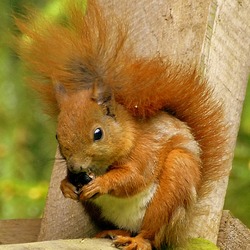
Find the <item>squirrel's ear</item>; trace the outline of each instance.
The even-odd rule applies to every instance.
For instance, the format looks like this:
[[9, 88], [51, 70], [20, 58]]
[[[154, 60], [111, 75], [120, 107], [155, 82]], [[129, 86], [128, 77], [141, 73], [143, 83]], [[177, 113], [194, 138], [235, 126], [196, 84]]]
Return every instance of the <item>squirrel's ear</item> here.
[[104, 86], [104, 84], [99, 83], [97, 79], [93, 84], [92, 89], [92, 94], [91, 99], [96, 102], [96, 103], [100, 105], [104, 104], [108, 102], [112, 99], [112, 94], [111, 89], [110, 89], [106, 86]]
[[104, 86], [104, 84], [100, 84], [97, 79], [97, 81], [94, 82], [92, 88], [92, 92], [91, 99], [97, 103], [98, 105], [102, 106], [104, 111], [106, 114], [106, 115], [110, 116], [114, 118], [115, 116], [115, 104], [113, 94], [111, 90], [112, 89], [107, 86]]
[[67, 96], [67, 93], [65, 87], [60, 82], [56, 81], [53, 82], [55, 93], [55, 95], [59, 108], [60, 106], [64, 99], [65, 100]]

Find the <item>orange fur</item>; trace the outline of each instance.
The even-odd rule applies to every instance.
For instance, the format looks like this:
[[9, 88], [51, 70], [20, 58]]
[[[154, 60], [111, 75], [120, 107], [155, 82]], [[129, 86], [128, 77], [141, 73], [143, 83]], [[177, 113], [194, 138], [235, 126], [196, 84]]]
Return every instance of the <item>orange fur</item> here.
[[[66, 179], [62, 181], [61, 188], [66, 197], [92, 202], [101, 207], [101, 217], [112, 222], [117, 227], [135, 234], [134, 238], [129, 236], [119, 237], [114, 241], [115, 245], [127, 249], [151, 249], [150, 243], [157, 248], [163, 244], [178, 245], [185, 236], [181, 228], [185, 231], [188, 226], [188, 212], [198, 197], [206, 195], [209, 190], [209, 184], [224, 174], [222, 155], [224, 155], [227, 129], [223, 122], [223, 108], [213, 97], [213, 92], [205, 81], [201, 79], [196, 71], [167, 62], [163, 62], [162, 58], [136, 58], [132, 49], [126, 42], [127, 27], [114, 18], [108, 20], [104, 17], [95, 1], [89, 1], [86, 16], [80, 5], [80, 1], [68, 5], [67, 19], [64, 23], [57, 21], [51, 22], [41, 17], [37, 23], [32, 16], [24, 20], [16, 19], [17, 26], [27, 38], [20, 40], [19, 54], [28, 67], [36, 74], [31, 80], [47, 104], [49, 113], [58, 118], [57, 134], [61, 152], [67, 163], [69, 171], [92, 171], [96, 176], [91, 182], [83, 187], [79, 196], [75, 192], [74, 186]], [[109, 219], [110, 214], [104, 214], [106, 197], [129, 207], [131, 202], [145, 202], [138, 215], [132, 213], [130, 218], [139, 219], [139, 229], [137, 221], [132, 225], [123, 221], [119, 217]], [[102, 129], [101, 139], [94, 141], [94, 134], [98, 129]], [[117, 229], [114, 233], [121, 232]]]

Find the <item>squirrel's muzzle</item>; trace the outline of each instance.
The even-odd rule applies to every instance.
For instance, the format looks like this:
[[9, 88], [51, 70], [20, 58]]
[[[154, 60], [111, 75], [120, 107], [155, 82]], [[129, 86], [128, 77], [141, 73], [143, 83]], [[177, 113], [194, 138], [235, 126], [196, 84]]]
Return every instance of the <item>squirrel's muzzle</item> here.
[[74, 159], [72, 158], [68, 160], [67, 165], [68, 170], [73, 173], [77, 173], [86, 172], [87, 170], [91, 165], [92, 160], [91, 157], [86, 157], [86, 158], [82, 160]]

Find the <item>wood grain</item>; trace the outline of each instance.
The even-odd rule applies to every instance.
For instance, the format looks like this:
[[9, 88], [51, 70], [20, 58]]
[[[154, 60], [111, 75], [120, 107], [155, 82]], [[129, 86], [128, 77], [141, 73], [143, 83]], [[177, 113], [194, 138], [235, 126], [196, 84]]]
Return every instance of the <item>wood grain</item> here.
[[0, 245], [3, 244], [11, 244], [20, 243], [33, 242], [37, 241], [39, 232], [40, 231], [41, 219], [14, 219], [12, 220], [0, 220]]
[[[36, 241], [40, 227], [41, 219], [21, 219], [17, 220], [4, 220], [0, 221], [0, 249], [12, 250], [21, 249], [75, 249], [73, 250], [82, 249], [86, 249], [90, 250], [98, 249], [109, 250], [114, 249], [111, 245], [111, 241], [107, 240], [93, 239], [89, 239], [63, 240], [49, 241], [43, 242], [29, 243]], [[221, 250], [233, 250], [237, 249], [246, 250], [250, 249], [250, 230], [237, 219], [233, 217], [229, 211], [223, 211], [222, 220], [221, 218], [220, 227], [217, 245], [219, 246]], [[19, 243], [27, 243], [25, 244], [17, 244]]]
[[232, 250], [236, 249], [243, 250], [249, 250], [250, 248], [250, 229], [249, 229], [236, 218], [233, 217], [229, 211], [223, 211], [222, 220], [221, 218], [220, 228], [218, 236], [218, 240], [217, 244], [220, 248], [222, 250]]
[[72, 239], [70, 240], [57, 240], [47, 241], [32, 243], [20, 244], [2, 245], [0, 246], [1, 250], [29, 250], [33, 249], [46, 250], [55, 250], [59, 249], [64, 250], [111, 250], [118, 249], [111, 246], [111, 241], [106, 239]]
[[77, 238], [93, 236], [96, 231], [95, 226], [91, 222], [89, 217], [85, 211], [81, 203], [70, 199], [65, 199], [61, 192], [60, 187], [61, 180], [65, 178], [66, 174], [66, 164], [60, 155], [59, 151], [57, 150], [55, 162], [51, 178], [48, 195], [40, 232], [38, 240], [51, 240], [60, 239]]
[[[230, 128], [230, 139], [228, 143], [228, 155], [221, 156], [228, 159], [227, 164], [224, 166], [230, 171], [232, 164], [233, 155], [240, 122], [240, 117], [247, 84], [250, 66], [250, 59], [249, 55], [250, 49], [250, 23], [248, 15], [250, 8], [250, 2], [246, 0], [244, 1], [232, 1], [212, 0], [210, 6], [206, 32], [201, 53], [201, 66], [203, 67], [205, 76], [208, 78], [210, 84], [213, 85], [215, 95], [224, 102], [226, 111], [226, 121]], [[206, 237], [216, 243], [217, 233], [219, 229], [220, 220], [227, 188], [228, 176], [215, 183], [214, 184], [214, 189], [206, 199], [200, 200], [199, 209], [204, 211], [204, 214], [196, 217], [194, 221], [192, 236]]]

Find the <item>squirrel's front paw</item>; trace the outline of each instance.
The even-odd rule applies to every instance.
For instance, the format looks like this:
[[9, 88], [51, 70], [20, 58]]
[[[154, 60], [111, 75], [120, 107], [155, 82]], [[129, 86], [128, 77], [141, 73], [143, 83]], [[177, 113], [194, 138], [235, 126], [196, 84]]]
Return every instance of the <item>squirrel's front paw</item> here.
[[88, 184], [82, 187], [81, 192], [79, 198], [79, 199], [83, 201], [88, 199], [92, 198], [97, 195], [106, 194], [108, 193], [108, 190], [107, 183], [104, 182], [102, 178], [103, 177], [97, 177], [97, 178], [93, 180]]
[[65, 198], [70, 198], [75, 200], [79, 200], [78, 193], [75, 186], [70, 183], [66, 177], [65, 179], [61, 181], [61, 183], [60, 188]]

